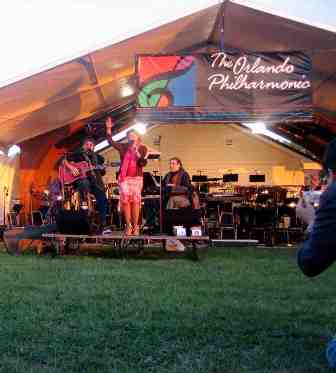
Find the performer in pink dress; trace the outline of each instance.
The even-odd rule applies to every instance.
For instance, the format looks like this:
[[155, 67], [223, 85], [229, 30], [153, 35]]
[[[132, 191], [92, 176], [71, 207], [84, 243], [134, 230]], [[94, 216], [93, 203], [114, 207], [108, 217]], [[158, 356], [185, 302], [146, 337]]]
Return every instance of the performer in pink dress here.
[[106, 133], [108, 141], [112, 147], [113, 147], [119, 152], [121, 163], [118, 180], [119, 184], [120, 200], [122, 211], [125, 219], [126, 225], [125, 233], [128, 235], [139, 235], [139, 218], [141, 207], [141, 193], [143, 185], [143, 169], [147, 162], [146, 160], [148, 151], [147, 147], [142, 143], [140, 138], [136, 132], [131, 129], [127, 134], [128, 143], [121, 143], [115, 142], [112, 138], [112, 131], [113, 123], [110, 117], [106, 119]]

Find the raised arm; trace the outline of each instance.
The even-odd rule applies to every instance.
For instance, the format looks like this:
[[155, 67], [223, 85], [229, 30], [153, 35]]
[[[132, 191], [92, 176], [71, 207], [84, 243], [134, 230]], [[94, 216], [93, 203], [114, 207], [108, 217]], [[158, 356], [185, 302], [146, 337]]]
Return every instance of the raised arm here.
[[105, 122], [106, 130], [106, 136], [108, 141], [111, 146], [120, 152], [122, 149], [122, 145], [112, 139], [112, 129], [114, 124], [111, 118], [112, 117], [108, 117]]

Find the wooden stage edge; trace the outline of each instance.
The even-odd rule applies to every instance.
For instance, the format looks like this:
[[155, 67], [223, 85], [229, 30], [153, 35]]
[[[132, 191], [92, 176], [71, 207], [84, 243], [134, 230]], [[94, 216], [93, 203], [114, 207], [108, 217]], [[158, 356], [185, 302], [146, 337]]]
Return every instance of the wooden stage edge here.
[[[121, 257], [125, 257], [131, 254], [143, 254], [146, 252], [153, 252], [169, 255], [183, 255], [195, 260], [199, 260], [204, 257], [210, 247], [221, 247], [256, 246], [259, 241], [248, 239], [223, 239], [225, 240], [211, 239], [207, 235], [199, 236], [184, 236], [158, 235], [150, 235], [128, 236], [119, 231], [100, 235], [80, 235], [56, 233], [45, 233], [35, 236], [26, 236], [22, 234], [25, 230], [19, 229], [9, 230], [6, 238], [6, 231], [4, 237], [5, 248], [9, 254], [19, 255], [28, 248], [34, 248], [38, 254], [45, 253], [50, 253], [55, 256], [73, 253], [78, 254], [82, 252], [80, 248], [96, 246], [106, 247], [105, 254]], [[161, 246], [162, 251], [152, 250]]]
[[113, 239], [118, 240], [122, 239], [129, 240], [149, 240], [149, 241], [174, 239], [186, 241], [210, 241], [209, 236], [180, 236], [158, 235], [138, 235], [138, 236], [118, 234], [113, 234], [91, 235], [76, 235], [55, 233], [51, 234], [42, 234], [42, 238], [59, 239], [105, 239], [109, 240]]
[[[118, 256], [124, 257], [131, 253], [143, 254], [145, 250], [151, 247], [151, 244], [158, 243], [160, 244], [164, 253], [169, 254], [185, 255], [191, 259], [196, 260], [200, 260], [206, 253], [210, 245], [210, 240], [208, 236], [180, 236], [158, 235], [149, 235], [129, 236], [121, 234], [84, 235], [77, 235], [53, 233], [42, 234], [42, 239], [51, 245], [56, 255], [61, 255], [67, 252], [70, 246], [76, 247], [79, 251], [79, 246], [88, 243], [92, 243], [104, 245], [109, 245]], [[176, 246], [176, 250], [171, 250], [172, 241], [180, 244]], [[170, 247], [168, 244], [170, 241]]]

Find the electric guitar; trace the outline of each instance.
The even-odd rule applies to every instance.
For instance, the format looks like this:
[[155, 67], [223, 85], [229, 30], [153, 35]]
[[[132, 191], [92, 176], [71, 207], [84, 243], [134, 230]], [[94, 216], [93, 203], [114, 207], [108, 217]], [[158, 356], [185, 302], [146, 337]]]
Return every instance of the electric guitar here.
[[94, 167], [87, 162], [86, 161], [83, 161], [79, 162], [68, 162], [75, 167], [76, 167], [79, 172], [79, 175], [75, 176], [72, 173], [65, 165], [61, 165], [59, 168], [59, 177], [61, 181], [65, 184], [70, 184], [77, 180], [79, 180], [84, 179], [88, 177], [88, 173], [98, 171], [104, 171], [106, 167], [110, 166], [113, 167], [112, 165], [98, 165]]

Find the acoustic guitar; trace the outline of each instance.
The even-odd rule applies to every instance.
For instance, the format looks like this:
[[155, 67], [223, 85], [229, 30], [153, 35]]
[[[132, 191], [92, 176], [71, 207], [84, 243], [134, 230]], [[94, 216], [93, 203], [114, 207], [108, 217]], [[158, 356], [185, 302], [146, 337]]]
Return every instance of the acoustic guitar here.
[[71, 173], [71, 172], [65, 165], [61, 165], [59, 168], [59, 177], [61, 181], [65, 184], [70, 184], [77, 180], [79, 180], [87, 178], [89, 172], [101, 171], [105, 171], [106, 165], [99, 165], [95, 167], [94, 167], [87, 162], [86, 161], [82, 161], [80, 162], [69, 162], [69, 163], [77, 168], [79, 172], [79, 175], [75, 176]]

